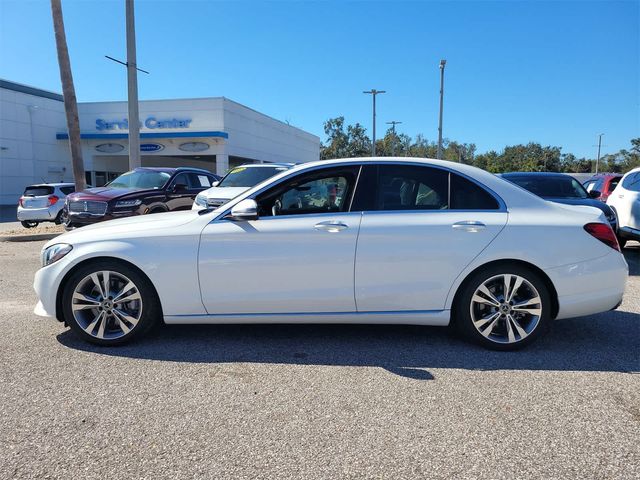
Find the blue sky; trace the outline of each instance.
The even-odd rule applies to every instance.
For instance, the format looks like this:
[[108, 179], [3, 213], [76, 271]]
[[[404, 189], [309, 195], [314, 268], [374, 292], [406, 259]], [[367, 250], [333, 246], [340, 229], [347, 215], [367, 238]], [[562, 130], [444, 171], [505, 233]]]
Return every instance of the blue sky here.
[[[378, 97], [378, 133], [386, 129], [385, 121], [399, 120], [398, 131], [437, 140], [439, 59], [447, 58], [445, 94], [444, 137], [477, 144], [479, 152], [530, 141], [563, 147], [563, 151], [594, 158], [597, 134], [604, 133], [604, 153], [628, 147], [630, 138], [640, 136], [640, 1], [591, 1], [411, 2], [355, 1], [351, 2], [147, 1], [136, 1], [138, 64], [152, 74], [139, 76], [140, 99], [152, 99], [224, 96], [323, 137], [322, 124], [327, 118], [343, 114], [349, 123], [360, 122], [371, 131], [371, 97], [360, 92], [374, 87], [389, 92]], [[125, 68], [103, 58], [105, 54], [125, 59], [124, 1], [62, 1], [77, 96], [80, 101], [126, 100]], [[0, 78], [61, 92], [49, 1], [0, 0]]]

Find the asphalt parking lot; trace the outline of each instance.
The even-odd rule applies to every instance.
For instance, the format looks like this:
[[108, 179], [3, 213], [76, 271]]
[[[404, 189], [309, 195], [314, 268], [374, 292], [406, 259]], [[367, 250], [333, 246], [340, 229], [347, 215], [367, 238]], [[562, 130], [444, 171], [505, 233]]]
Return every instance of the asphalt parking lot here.
[[640, 244], [625, 250], [631, 270], [624, 304], [615, 312], [556, 322], [551, 333], [527, 350], [513, 353], [490, 352], [460, 341], [445, 329], [398, 326], [218, 326], [162, 327], [140, 343], [120, 348], [97, 348], [77, 341], [60, 323], [32, 315], [35, 296], [31, 286], [42, 242], [0, 243], [0, 478], [492, 478], [640, 478]]

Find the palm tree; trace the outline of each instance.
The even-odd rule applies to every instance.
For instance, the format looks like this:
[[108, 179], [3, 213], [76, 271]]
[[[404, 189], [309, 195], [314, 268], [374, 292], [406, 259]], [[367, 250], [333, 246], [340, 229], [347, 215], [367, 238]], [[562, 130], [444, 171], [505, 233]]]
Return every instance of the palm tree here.
[[61, 0], [51, 0], [51, 5], [53, 22], [62, 87], [65, 110], [69, 135], [69, 140], [72, 162], [72, 167], [76, 191], [80, 191], [86, 188], [85, 172], [82, 155], [80, 139], [80, 131], [78, 109], [67, 44], [61, 4]]

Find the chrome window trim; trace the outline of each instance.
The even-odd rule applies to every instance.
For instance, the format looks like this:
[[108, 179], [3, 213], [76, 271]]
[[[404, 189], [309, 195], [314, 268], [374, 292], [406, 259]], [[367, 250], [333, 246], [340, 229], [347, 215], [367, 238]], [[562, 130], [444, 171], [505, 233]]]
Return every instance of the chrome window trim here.
[[[486, 191], [498, 202], [499, 208], [497, 209], [458, 210], [454, 209], [438, 210], [393, 210], [357, 211], [368, 213], [379, 213], [402, 212], [407, 213], [411, 212], [418, 213], [447, 212], [496, 212], [507, 213], [508, 211], [506, 204], [502, 198], [492, 189], [463, 173], [455, 170], [438, 165], [426, 164], [421, 162], [409, 161], [370, 161], [364, 162], [355, 159], [328, 165], [318, 165], [299, 171], [289, 171], [290, 174], [282, 178], [277, 182], [266, 185], [244, 199], [254, 199], [265, 191], [286, 181], [299, 174], [304, 174], [318, 170], [325, 169], [356, 165], [360, 168], [353, 194], [355, 196], [358, 181], [361, 173], [364, 166], [395, 165], [418, 166], [429, 168], [434, 168], [459, 175], [475, 184]], [[213, 218], [210, 223], [224, 220], [231, 210], [232, 205]], [[289, 218], [294, 217], [291, 215], [285, 215], [279, 218]], [[351, 210], [344, 212], [337, 212], [341, 214], [353, 212]], [[337, 214], [335, 212], [329, 212], [323, 215]], [[302, 214], [298, 216], [310, 215], [308, 214]]]

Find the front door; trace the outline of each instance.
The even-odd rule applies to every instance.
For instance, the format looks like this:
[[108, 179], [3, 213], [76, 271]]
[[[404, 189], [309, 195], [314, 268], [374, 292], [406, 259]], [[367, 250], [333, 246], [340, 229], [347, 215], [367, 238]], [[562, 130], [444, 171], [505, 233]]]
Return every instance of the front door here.
[[335, 313], [355, 311], [354, 288], [354, 258], [361, 213], [348, 213], [359, 166], [325, 168], [289, 178], [256, 197], [259, 208], [259, 219], [251, 221], [216, 220], [203, 229], [199, 253], [199, 275], [203, 302], [209, 314]]

